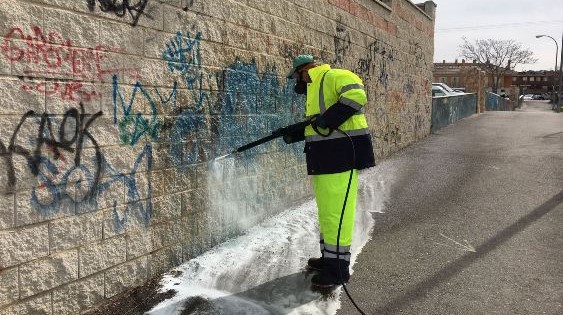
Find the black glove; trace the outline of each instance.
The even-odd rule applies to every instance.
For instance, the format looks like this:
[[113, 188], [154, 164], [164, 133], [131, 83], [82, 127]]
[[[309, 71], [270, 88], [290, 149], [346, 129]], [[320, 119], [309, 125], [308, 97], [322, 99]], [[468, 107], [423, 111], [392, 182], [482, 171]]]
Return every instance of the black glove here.
[[289, 144], [305, 140], [304, 132], [306, 127], [311, 123], [309, 119], [305, 121], [294, 124], [275, 130], [272, 134], [278, 136], [282, 136], [285, 143]]
[[298, 135], [285, 135], [284, 134], [283, 139], [286, 144], [289, 144], [302, 141], [305, 139], [303, 134], [302, 136]]

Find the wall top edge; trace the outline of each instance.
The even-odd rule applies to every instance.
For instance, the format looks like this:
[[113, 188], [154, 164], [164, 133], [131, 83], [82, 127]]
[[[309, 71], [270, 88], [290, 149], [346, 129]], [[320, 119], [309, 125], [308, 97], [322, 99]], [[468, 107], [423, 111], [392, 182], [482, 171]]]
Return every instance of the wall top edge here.
[[432, 1], [426, 1], [422, 3], [418, 4], [416, 4], [411, 0], [404, 0], [408, 3], [414, 7], [427, 18], [432, 21], [434, 20], [434, 18], [424, 10], [419, 7], [419, 5], [423, 5], [428, 4], [426, 3], [433, 5], [434, 7], [438, 6]]
[[373, 0], [374, 2], [378, 4], [382, 7], [390, 12], [392, 11], [392, 8], [388, 5], [382, 1], [380, 0]]

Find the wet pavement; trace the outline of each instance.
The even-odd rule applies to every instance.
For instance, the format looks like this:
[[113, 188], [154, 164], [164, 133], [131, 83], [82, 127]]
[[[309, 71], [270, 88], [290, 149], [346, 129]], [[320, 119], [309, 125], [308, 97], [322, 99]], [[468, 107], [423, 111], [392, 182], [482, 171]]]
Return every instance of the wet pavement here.
[[[540, 102], [524, 102], [522, 108], [512, 112], [488, 112], [467, 118], [443, 129], [384, 161], [382, 165], [395, 172], [384, 213], [376, 213], [372, 240], [367, 243], [358, 257], [348, 289], [359, 306], [368, 314], [563, 314], [563, 114], [557, 114], [550, 110], [551, 104]], [[336, 314], [359, 314], [346, 297], [341, 296], [342, 307]]]

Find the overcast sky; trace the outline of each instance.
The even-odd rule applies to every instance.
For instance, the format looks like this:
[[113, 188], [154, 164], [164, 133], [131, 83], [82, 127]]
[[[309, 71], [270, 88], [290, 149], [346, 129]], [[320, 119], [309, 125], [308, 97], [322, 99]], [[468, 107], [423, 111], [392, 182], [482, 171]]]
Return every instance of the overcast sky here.
[[[552, 39], [545, 37], [539, 39], [534, 36], [542, 34], [551, 36], [561, 44], [563, 29], [563, 0], [432, 0], [437, 6], [436, 16], [434, 62], [440, 62], [444, 59], [448, 62], [452, 62], [457, 58], [461, 62], [458, 46], [462, 43], [463, 35], [472, 41], [476, 39], [513, 39], [521, 43], [524, 48], [530, 49], [539, 60], [536, 64], [518, 66], [516, 70], [551, 70], [555, 67], [556, 45]], [[413, 1], [417, 3], [424, 1]]]

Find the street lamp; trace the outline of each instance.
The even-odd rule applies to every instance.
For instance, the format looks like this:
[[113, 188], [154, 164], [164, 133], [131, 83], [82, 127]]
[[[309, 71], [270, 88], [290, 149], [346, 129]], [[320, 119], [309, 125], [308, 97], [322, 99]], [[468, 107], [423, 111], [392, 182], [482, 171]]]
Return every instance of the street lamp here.
[[[556, 45], [556, 51], [555, 66], [554, 70], [557, 76], [557, 67], [559, 51], [559, 46], [557, 40], [556, 40], [552, 37], [548, 35], [536, 35], [536, 38], [547, 37], [551, 38], [555, 43]], [[558, 93], [556, 98], [557, 102], [556, 107], [557, 105], [557, 111], [559, 114], [560, 109], [561, 79], [561, 73], [559, 73], [558, 78], [559, 84]], [[555, 83], [554, 81], [553, 92], [555, 92]], [[562, 43], [562, 54], [563, 52], [563, 41]]]

